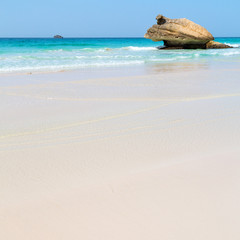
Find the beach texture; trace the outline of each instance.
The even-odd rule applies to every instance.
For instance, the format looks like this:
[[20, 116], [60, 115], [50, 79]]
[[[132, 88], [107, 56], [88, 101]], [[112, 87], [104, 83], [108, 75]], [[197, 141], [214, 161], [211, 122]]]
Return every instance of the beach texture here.
[[55, 240], [83, 239], [88, 240], [156, 239], [213, 240], [239, 240], [240, 202], [240, 152], [239, 148], [240, 138], [240, 86], [239, 77], [240, 69], [239, 60], [232, 63], [218, 61], [218, 63], [192, 62], [158, 64], [141, 67], [91, 70], [55, 73], [10, 75], [0, 77], [1, 88], [0, 93], [0, 133], [0, 238], [6, 240], [40, 240], [44, 239]]

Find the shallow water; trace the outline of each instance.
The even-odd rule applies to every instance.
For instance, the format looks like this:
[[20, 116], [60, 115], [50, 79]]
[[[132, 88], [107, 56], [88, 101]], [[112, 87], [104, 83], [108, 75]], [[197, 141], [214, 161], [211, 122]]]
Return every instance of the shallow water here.
[[224, 61], [236, 61], [240, 60], [240, 38], [216, 38], [217, 41], [228, 44], [235, 47], [231, 49], [195, 50], [180, 50], [160, 51], [156, 48], [163, 44], [160, 42], [154, 42], [150, 40], [142, 38], [74, 38], [56, 39], [44, 38], [32, 39], [34, 38], [8, 39], [0, 39], [0, 73], [25, 72], [59, 71], [63, 70], [80, 69], [85, 68], [106, 67], [132, 65], [141, 65], [161, 63], [189, 62]]

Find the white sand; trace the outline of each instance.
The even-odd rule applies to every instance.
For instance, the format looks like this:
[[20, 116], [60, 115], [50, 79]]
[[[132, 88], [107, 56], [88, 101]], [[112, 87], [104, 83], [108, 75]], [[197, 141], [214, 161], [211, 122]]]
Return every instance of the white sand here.
[[240, 235], [240, 184], [240, 124], [240, 73], [238, 65], [232, 69], [212, 66], [184, 64], [179, 66], [172, 65], [148, 67], [144, 69], [124, 69], [90, 71], [8, 76], [0, 76], [0, 239], [9, 240], [73, 240], [77, 239], [106, 240], [130, 239], [143, 240], [173, 240], [177, 239], [238, 240]]

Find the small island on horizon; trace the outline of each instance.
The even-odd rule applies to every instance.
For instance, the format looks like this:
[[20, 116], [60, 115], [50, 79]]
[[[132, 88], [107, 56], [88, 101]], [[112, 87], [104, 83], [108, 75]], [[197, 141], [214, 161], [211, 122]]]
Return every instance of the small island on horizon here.
[[56, 35], [52, 38], [57, 39], [63, 39], [63, 36], [59, 35]]

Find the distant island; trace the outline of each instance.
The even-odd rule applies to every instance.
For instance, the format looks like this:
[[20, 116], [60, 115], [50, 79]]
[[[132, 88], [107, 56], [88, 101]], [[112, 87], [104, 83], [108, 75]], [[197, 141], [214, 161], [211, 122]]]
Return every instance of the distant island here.
[[64, 37], [60, 35], [55, 35], [54, 38], [57, 39], [62, 39]]

